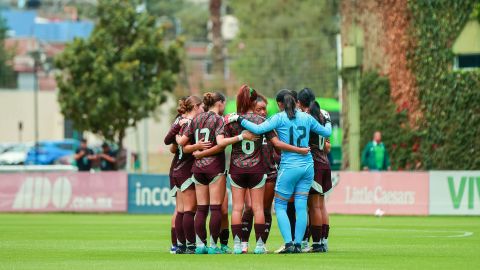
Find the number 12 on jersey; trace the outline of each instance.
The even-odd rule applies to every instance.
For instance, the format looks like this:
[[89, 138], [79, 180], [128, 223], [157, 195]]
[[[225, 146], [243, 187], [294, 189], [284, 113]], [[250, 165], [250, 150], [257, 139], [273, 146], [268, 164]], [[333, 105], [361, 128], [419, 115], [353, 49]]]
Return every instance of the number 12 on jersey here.
[[299, 147], [301, 146], [301, 142], [306, 136], [306, 128], [303, 126], [297, 126], [296, 129], [300, 134], [297, 138], [296, 140], [296, 144], [295, 145], [294, 138], [294, 128], [292, 125], [289, 130], [289, 144], [295, 146]]

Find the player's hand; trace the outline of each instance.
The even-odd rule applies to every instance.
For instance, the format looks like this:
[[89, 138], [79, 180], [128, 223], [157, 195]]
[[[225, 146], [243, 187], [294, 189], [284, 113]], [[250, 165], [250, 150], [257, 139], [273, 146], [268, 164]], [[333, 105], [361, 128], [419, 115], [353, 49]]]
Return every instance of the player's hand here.
[[203, 151], [198, 151], [198, 150], [192, 153], [192, 155], [197, 159], [201, 159], [203, 157], [202, 152]]
[[260, 138], [259, 136], [252, 133], [250, 131], [244, 130], [243, 132], [242, 130], [242, 135], [244, 139], [244, 140], [255, 141], [259, 139]]
[[299, 148], [298, 153], [303, 155], [307, 155], [310, 151], [311, 150], [310, 147], [305, 147], [307, 148]]
[[202, 150], [209, 149], [211, 146], [211, 142], [207, 141], [205, 143], [204, 138], [202, 138], [197, 144], [196, 142], [196, 146], [197, 150]]
[[239, 116], [238, 114], [234, 113], [230, 114], [229, 114], [225, 116], [225, 120], [224, 118], [226, 124], [233, 123], [231, 122], [236, 122], [238, 120]]

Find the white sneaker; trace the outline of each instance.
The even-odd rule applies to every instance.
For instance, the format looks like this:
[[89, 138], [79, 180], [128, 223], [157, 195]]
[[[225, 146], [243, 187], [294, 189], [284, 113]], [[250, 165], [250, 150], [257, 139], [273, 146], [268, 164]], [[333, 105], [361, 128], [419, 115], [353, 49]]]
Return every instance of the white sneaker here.
[[273, 252], [276, 254], [277, 254], [284, 250], [285, 248], [285, 246], [283, 245], [278, 248], [278, 249]]

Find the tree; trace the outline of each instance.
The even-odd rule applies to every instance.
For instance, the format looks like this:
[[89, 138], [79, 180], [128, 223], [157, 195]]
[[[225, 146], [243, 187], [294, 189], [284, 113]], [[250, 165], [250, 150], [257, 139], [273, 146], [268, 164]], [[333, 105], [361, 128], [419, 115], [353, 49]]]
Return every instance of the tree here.
[[238, 76], [241, 81], [251, 84], [261, 92], [272, 95], [281, 88], [286, 88], [298, 90], [304, 87], [311, 87], [319, 96], [328, 97], [334, 97], [336, 92], [336, 60], [335, 35], [338, 31], [337, 22], [337, 9], [336, 2], [331, 0], [320, 1], [316, 0], [286, 0], [278, 1], [260, 0], [258, 1], [230, 1], [233, 12], [240, 22], [240, 32], [236, 39], [230, 47], [234, 73]]
[[0, 16], [0, 87], [15, 87], [16, 82], [15, 74], [12, 66], [13, 62], [13, 53], [5, 48], [5, 40], [7, 36], [6, 34], [8, 29], [7, 28], [5, 20]]
[[94, 31], [88, 40], [76, 39], [67, 45], [63, 53], [56, 58], [55, 64], [62, 72], [56, 77], [59, 89], [59, 101], [63, 115], [73, 121], [75, 128], [103, 135], [108, 140], [116, 141], [122, 150], [124, 138], [127, 127], [135, 127], [139, 121], [149, 116], [166, 98], [165, 93], [172, 91], [175, 85], [175, 74], [179, 71], [180, 61], [178, 55], [179, 44], [173, 43], [167, 46], [163, 40], [162, 29], [156, 27], [155, 19], [147, 13], [136, 13], [136, 1], [122, 0], [105, 0], [99, 2], [97, 8], [97, 21]]
[[209, 11], [210, 9], [210, 20], [212, 24], [212, 30], [211, 28], [212, 38], [212, 73], [214, 77], [217, 84], [223, 86], [224, 84], [224, 66], [225, 64], [223, 51], [224, 47], [222, 35], [221, 30], [222, 25], [221, 20], [221, 12], [222, 0], [210, 0]]

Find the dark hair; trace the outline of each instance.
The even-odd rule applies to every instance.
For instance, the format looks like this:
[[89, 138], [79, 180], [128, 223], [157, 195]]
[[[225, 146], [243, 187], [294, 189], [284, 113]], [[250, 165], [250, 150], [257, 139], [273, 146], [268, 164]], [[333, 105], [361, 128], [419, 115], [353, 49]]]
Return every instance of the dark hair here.
[[276, 101], [282, 103], [286, 102], [284, 100], [285, 95], [292, 95], [292, 91], [287, 89], [283, 89], [279, 91], [276, 96]]
[[300, 103], [303, 107], [307, 107], [309, 108], [309, 112], [317, 121], [323, 125], [325, 125], [325, 119], [322, 113], [321, 114], [321, 109], [319, 103], [315, 100], [315, 96], [312, 90], [308, 88], [304, 88], [299, 92], [298, 97]]
[[82, 138], [81, 141], [81, 143], [87, 143], [87, 139], [86, 138]]
[[257, 93], [257, 97], [255, 101], [255, 103], [261, 102], [265, 102], [265, 104], [269, 104], [268, 103], [267, 97], [266, 99], [265, 96], [262, 95]]
[[182, 107], [182, 105], [188, 98], [188, 96], [183, 96], [185, 97], [181, 97], [178, 101], [177, 111], [179, 115], [181, 115], [185, 113], [184, 107]]
[[303, 88], [298, 94], [298, 100], [302, 107], [309, 107], [311, 103], [315, 100], [315, 96], [312, 90], [308, 88]]
[[107, 142], [103, 142], [101, 146], [103, 148], [109, 148], [110, 147], [108, 143]]
[[217, 92], [211, 93], [213, 92], [208, 92], [204, 94], [203, 98], [203, 102], [206, 110], [210, 109], [216, 102], [220, 101], [224, 102], [226, 100], [224, 95], [221, 93]]
[[201, 104], [202, 102], [202, 101], [199, 97], [195, 96], [189, 96], [188, 98], [184, 99], [180, 99], [179, 102], [177, 111], [181, 114], [187, 113], [192, 111], [195, 106]]
[[237, 113], [245, 113], [249, 111], [254, 106], [258, 96], [256, 90], [246, 85], [242, 85], [239, 90], [237, 96], [236, 103], [237, 109]]
[[284, 103], [284, 109], [289, 119], [291, 119], [295, 118], [296, 108], [296, 103], [295, 99], [292, 95], [288, 94], [284, 96], [284, 100], [283, 105]]

